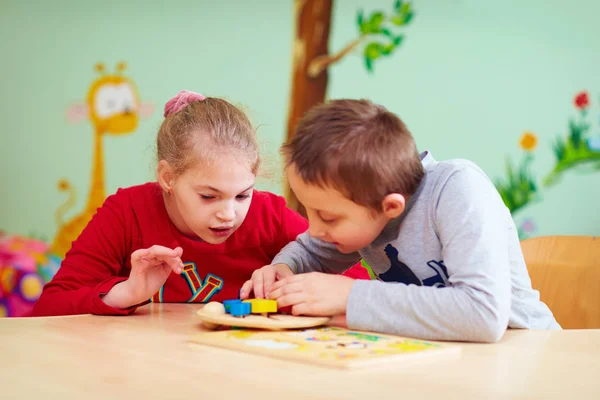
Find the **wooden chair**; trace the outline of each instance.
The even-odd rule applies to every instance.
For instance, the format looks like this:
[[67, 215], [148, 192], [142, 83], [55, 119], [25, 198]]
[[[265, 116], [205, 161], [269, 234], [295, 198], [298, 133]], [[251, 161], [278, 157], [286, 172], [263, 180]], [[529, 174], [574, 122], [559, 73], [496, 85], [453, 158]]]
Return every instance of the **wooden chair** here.
[[533, 288], [540, 292], [541, 299], [552, 311], [559, 324], [565, 329], [579, 329], [600, 328], [600, 237], [586, 236], [547, 236], [527, 239], [521, 242], [521, 246], [531, 279]]

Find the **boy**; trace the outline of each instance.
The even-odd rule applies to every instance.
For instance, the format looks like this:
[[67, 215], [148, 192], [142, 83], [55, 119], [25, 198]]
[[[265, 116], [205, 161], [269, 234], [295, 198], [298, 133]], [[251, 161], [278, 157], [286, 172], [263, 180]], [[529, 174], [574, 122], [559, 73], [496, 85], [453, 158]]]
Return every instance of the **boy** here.
[[[258, 269], [241, 290], [241, 298], [247, 298], [253, 290], [256, 297], [267, 296], [277, 300], [280, 307], [291, 306], [294, 314], [346, 316], [347, 326], [352, 329], [382, 332], [432, 340], [497, 342], [508, 328], [561, 329], [548, 307], [539, 300], [539, 293], [532, 288], [512, 218], [495, 188], [483, 171], [467, 160], [436, 162], [428, 152], [418, 154], [412, 135], [396, 115], [366, 100], [336, 100], [314, 107], [301, 121], [291, 142], [283, 147], [289, 184], [306, 211], [309, 219], [309, 230], [282, 249], [269, 266]], [[369, 264], [378, 280], [358, 281], [339, 275], [362, 258]]]

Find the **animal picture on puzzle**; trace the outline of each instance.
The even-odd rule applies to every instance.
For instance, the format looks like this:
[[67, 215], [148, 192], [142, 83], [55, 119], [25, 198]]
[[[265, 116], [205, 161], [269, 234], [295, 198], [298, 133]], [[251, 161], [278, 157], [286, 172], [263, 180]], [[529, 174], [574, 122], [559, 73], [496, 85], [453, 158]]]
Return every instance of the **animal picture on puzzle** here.
[[229, 330], [205, 333], [196, 336], [193, 341], [197, 343], [210, 345], [279, 358], [343, 368], [351, 368], [404, 360], [449, 352], [456, 353], [460, 347], [394, 336], [354, 331], [342, 328], [325, 326], [317, 328], [298, 330], [267, 331], [261, 330]]

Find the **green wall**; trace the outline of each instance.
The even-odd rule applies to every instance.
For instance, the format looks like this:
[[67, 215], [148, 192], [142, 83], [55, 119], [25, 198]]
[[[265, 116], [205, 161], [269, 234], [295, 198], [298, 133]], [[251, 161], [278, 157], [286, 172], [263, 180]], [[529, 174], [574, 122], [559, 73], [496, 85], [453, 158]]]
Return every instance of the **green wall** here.
[[[3, 182], [0, 228], [11, 233], [34, 234], [51, 241], [55, 232], [54, 213], [66, 196], [57, 190], [57, 180], [67, 178], [78, 191], [77, 204], [67, 218], [82, 210], [89, 189], [92, 159], [92, 127], [89, 121], [74, 125], [66, 122], [66, 108], [84, 100], [89, 85], [97, 76], [93, 65], [103, 61], [110, 72], [121, 59], [129, 65], [125, 73], [136, 82], [143, 100], [157, 106], [150, 119], [142, 120], [135, 134], [105, 138], [105, 163], [107, 192], [153, 179], [155, 133], [161, 121], [163, 103], [182, 88], [227, 98], [246, 107], [258, 130], [269, 177], [260, 180], [260, 188], [282, 193], [277, 149], [284, 137], [290, 87], [294, 12], [292, 0], [262, 1], [229, 0], [156, 2], [150, 1], [0, 1], [0, 73], [3, 79], [0, 95], [1, 139], [0, 154]], [[531, 235], [562, 234], [600, 234], [599, 191], [600, 173], [589, 163], [565, 172], [555, 186], [545, 187], [541, 181], [555, 166], [552, 144], [558, 136], [568, 135], [568, 119], [578, 115], [572, 103], [574, 95], [581, 90], [590, 91], [590, 136], [600, 137], [600, 45], [599, 2], [592, 0], [567, 2], [534, 0], [517, 2], [414, 0], [415, 17], [405, 29], [405, 40], [393, 55], [375, 62], [373, 74], [367, 72], [359, 49], [329, 69], [329, 98], [366, 97], [383, 104], [406, 120], [421, 149], [430, 149], [437, 159], [468, 158], [479, 164], [493, 179], [505, 178], [505, 157], [517, 162], [524, 155], [518, 144], [524, 131], [532, 131], [538, 139], [530, 170], [539, 188], [538, 199], [514, 215], [518, 223], [532, 217], [537, 228]], [[356, 11], [391, 10], [393, 0], [338, 0], [334, 4], [329, 50], [336, 51], [357, 36]]]

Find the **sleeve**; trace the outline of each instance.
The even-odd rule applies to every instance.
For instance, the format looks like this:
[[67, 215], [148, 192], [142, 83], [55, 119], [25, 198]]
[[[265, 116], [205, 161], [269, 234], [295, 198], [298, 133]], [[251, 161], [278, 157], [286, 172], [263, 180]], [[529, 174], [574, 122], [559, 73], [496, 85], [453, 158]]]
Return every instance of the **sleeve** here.
[[361, 257], [357, 252], [348, 254], [344, 254], [338, 251], [335, 245], [310, 237], [308, 231], [298, 236], [295, 241], [288, 243], [273, 260], [272, 264], [285, 264], [289, 266], [295, 274], [311, 272], [342, 273], [360, 261]]
[[109, 306], [103, 302], [100, 296], [109, 292], [112, 287], [128, 278], [123, 276], [123, 264], [131, 252], [126, 237], [125, 221], [122, 208], [119, 202], [120, 197], [118, 193], [107, 199], [72, 245], [55, 276], [45, 287], [33, 310], [33, 316], [47, 316], [80, 314], [125, 315], [133, 313], [137, 306], [126, 309], [117, 309]]
[[449, 285], [443, 288], [427, 287], [375, 281], [357, 281], [354, 285], [348, 300], [347, 313], [348, 326], [354, 329], [370, 330], [433, 340], [449, 340], [483, 342], [497, 342], [506, 330], [510, 314], [511, 302], [510, 268], [508, 250], [508, 235], [516, 235], [513, 224], [509, 224], [510, 214], [492, 183], [482, 172], [474, 168], [464, 168], [454, 173], [446, 182], [438, 199], [433, 204], [437, 233], [441, 242], [443, 259], [449, 275]]

